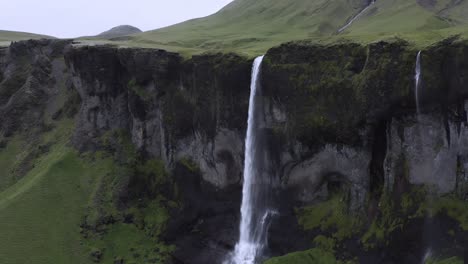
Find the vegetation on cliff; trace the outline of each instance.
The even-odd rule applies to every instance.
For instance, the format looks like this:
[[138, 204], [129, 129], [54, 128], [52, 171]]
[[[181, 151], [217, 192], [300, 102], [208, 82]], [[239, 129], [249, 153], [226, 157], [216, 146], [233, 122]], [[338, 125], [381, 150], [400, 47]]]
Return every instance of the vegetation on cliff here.
[[[136, 192], [150, 188], [152, 192], [166, 179], [167, 175], [160, 161], [152, 160], [140, 165], [130, 156], [132, 146], [115, 136], [118, 146], [126, 148], [125, 153], [110, 155], [103, 152], [80, 154], [68, 145], [70, 136], [74, 126], [72, 120], [65, 119], [54, 123], [55, 128], [41, 136], [41, 144], [49, 146], [46, 152], [31, 159], [32, 167], [22, 179], [9, 186], [0, 193], [1, 226], [0, 237], [3, 242], [0, 251], [0, 257], [8, 263], [19, 263], [31, 261], [35, 263], [90, 263], [95, 260], [104, 263], [113, 263], [120, 258], [128, 262], [161, 263], [174, 248], [158, 240], [170, 215], [167, 208], [178, 206], [160, 195], [154, 196], [146, 196], [145, 200], [124, 202], [121, 196], [123, 190], [133, 178], [133, 171], [142, 179], [134, 179], [145, 187], [134, 186]], [[16, 139], [7, 143], [6, 148], [0, 152], [0, 161], [6, 163], [10, 157], [10, 148], [27, 142]], [[136, 164], [133, 170], [131, 163]]]

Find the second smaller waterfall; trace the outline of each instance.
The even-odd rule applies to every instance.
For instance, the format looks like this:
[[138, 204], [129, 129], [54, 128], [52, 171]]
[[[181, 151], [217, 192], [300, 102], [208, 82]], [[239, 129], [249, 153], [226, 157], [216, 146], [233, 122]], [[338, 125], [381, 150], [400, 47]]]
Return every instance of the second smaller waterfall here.
[[417, 112], [418, 116], [420, 113], [420, 103], [419, 98], [421, 78], [421, 51], [419, 51], [417, 55], [416, 61], [415, 72], [415, 97]]
[[346, 28], [348, 28], [351, 24], [365, 13], [369, 8], [375, 4], [375, 0], [372, 0], [369, 4], [368, 6], [367, 6], [362, 10], [355, 16], [344, 26], [339, 29], [338, 32], [339, 33], [343, 32]]

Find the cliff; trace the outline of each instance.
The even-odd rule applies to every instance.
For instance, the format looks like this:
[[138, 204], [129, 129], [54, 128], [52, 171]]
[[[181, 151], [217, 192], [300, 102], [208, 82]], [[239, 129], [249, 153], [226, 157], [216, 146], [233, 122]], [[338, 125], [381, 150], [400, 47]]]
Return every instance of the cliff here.
[[[414, 73], [417, 50], [405, 41], [381, 42], [364, 45], [353, 43], [320, 45], [303, 42], [287, 43], [269, 50], [265, 57], [261, 77], [263, 113], [262, 134], [270, 155], [275, 200], [279, 213], [272, 223], [269, 234], [270, 257], [291, 253], [363, 263], [415, 263], [431, 247], [439, 257], [462, 256], [466, 248], [468, 179], [465, 174], [468, 167], [467, 108], [468, 44], [454, 39], [441, 42], [422, 51], [421, 115], [416, 115]], [[132, 49], [107, 46], [76, 47], [65, 41], [43, 41], [16, 42], [0, 53], [0, 152], [9, 150], [19, 134], [25, 136], [30, 155], [19, 163], [33, 166], [40, 157], [52, 152], [60, 140], [44, 143], [43, 136], [58, 130], [64, 121], [73, 120], [65, 142], [79, 152], [80, 162], [91, 163], [104, 159], [113, 165], [97, 172], [83, 208], [79, 209], [82, 247], [89, 261], [125, 263], [135, 261], [154, 263], [219, 263], [233, 247], [237, 239], [245, 136], [252, 59], [233, 54], [204, 54], [185, 59], [178, 54], [154, 49]], [[121, 248], [118, 243], [125, 235], [123, 227], [149, 241], [144, 247], [131, 241]], [[271, 263], [297, 263], [287, 257], [272, 259]], [[13, 169], [16, 184], [28, 175]]]

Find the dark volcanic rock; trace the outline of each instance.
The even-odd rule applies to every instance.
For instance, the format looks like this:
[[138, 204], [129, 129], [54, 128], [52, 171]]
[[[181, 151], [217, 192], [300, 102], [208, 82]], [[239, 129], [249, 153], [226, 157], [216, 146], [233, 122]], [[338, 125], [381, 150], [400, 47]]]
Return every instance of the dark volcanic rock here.
[[[178, 246], [173, 258], [183, 263], [218, 263], [233, 247], [237, 239], [240, 186], [243, 160], [243, 138], [245, 133], [248, 104], [251, 61], [233, 54], [200, 55], [184, 62], [177, 54], [152, 49], [118, 49], [103, 46], [72, 49], [66, 55], [66, 60], [74, 72], [73, 82], [80, 95], [82, 102], [77, 118], [78, 125], [73, 138], [74, 145], [81, 150], [95, 150], [100, 148], [102, 136], [107, 132], [115, 130], [126, 131], [139, 151], [150, 157], [164, 160], [167, 168], [171, 170], [178, 187], [183, 208], [172, 213], [165, 237], [168, 242]], [[180, 161], [193, 161], [198, 171], [191, 171], [180, 165]]]
[[96, 149], [99, 145], [101, 136], [107, 131], [120, 129], [129, 132], [137, 148], [153, 157], [162, 158], [170, 168], [178, 159], [190, 157], [201, 167], [204, 179], [219, 187], [239, 183], [242, 166], [243, 142], [247, 114], [250, 61], [236, 55], [203, 55], [184, 61], [176, 54], [158, 50], [132, 49], [117, 49], [106, 46], [100, 47], [86, 47], [72, 50], [66, 54], [66, 59], [74, 73], [74, 85], [79, 92], [83, 102], [78, 117], [78, 124], [73, 141], [77, 148], [83, 150]]
[[41, 125], [44, 121], [44, 116], [48, 109], [55, 108], [51, 104], [54, 100], [60, 89], [65, 86], [65, 81], [67, 77], [66, 68], [63, 62], [63, 54], [65, 49], [70, 42], [58, 40], [31, 40], [12, 43], [8, 50], [0, 50], [0, 136], [7, 136], [11, 135], [18, 130], [30, 130]]
[[182, 204], [185, 206], [173, 215], [174, 220], [169, 223], [166, 234], [166, 240], [177, 245], [177, 251], [172, 255], [181, 263], [191, 263], [195, 264], [214, 263], [221, 263], [230, 251], [232, 251], [238, 237], [239, 209], [241, 188], [234, 186], [228, 188], [220, 192], [212, 185], [203, 181], [199, 171], [190, 171], [179, 163], [174, 170], [174, 174], [182, 195]]
[[[364, 46], [353, 44], [345, 44], [325, 46], [296, 43], [285, 44], [269, 51], [265, 59], [262, 82], [265, 96], [271, 101], [266, 105], [270, 125], [283, 141], [283, 153], [280, 157], [283, 172], [282, 179], [293, 187], [297, 185], [299, 177], [307, 180], [311, 187], [317, 190], [326, 175], [338, 174], [349, 182], [353, 183], [351, 189], [359, 193], [364, 193], [371, 187], [368, 180], [378, 176], [366, 175], [372, 159], [371, 153], [379, 150], [374, 148], [377, 128], [383, 124], [389, 124], [392, 119], [407, 116], [413, 117], [415, 112], [414, 95], [414, 69], [417, 50], [413, 50], [406, 42], [385, 43], [385, 41]], [[427, 139], [427, 148], [436, 149], [435, 153], [416, 157], [420, 161], [425, 158], [428, 165], [445, 150], [431, 145], [446, 141], [441, 145], [450, 146], [450, 138], [458, 146], [459, 151], [451, 147], [450, 162], [442, 162], [443, 166], [432, 169], [426, 166], [428, 171], [432, 171], [439, 176], [431, 176], [418, 170], [422, 165], [410, 162], [411, 177], [426, 175], [428, 178], [410, 181], [415, 184], [436, 183], [429, 177], [439, 177], [442, 170], [445, 174], [452, 170], [451, 180], [442, 177], [440, 181], [451, 187], [439, 185], [441, 192], [453, 191], [456, 174], [456, 156], [466, 152], [458, 139], [464, 132], [459, 126], [467, 121], [464, 115], [463, 98], [467, 97], [466, 90], [468, 86], [466, 82], [468, 54], [466, 45], [460, 43], [450, 44], [444, 42], [423, 52], [423, 80], [421, 96], [423, 107], [429, 116], [437, 115], [437, 123], [428, 126], [439, 126], [440, 138]], [[389, 149], [385, 151], [385, 143], [379, 152], [387, 153], [387, 166], [393, 156], [400, 156], [394, 132], [388, 140]], [[406, 132], [401, 141], [406, 143], [405, 148], [415, 150], [417, 132]], [[356, 166], [361, 163], [355, 159], [360, 156], [369, 161], [354, 169], [346, 169], [346, 161]], [[396, 167], [387, 167], [387, 175], [392, 174]], [[449, 105], [462, 110], [452, 114]], [[421, 153], [417, 151], [412, 155], [403, 155], [411, 159]], [[331, 149], [335, 149], [334, 153], [321, 160]], [[318, 195], [318, 193], [307, 193], [310, 188], [304, 188], [308, 195]], [[356, 171], [355, 177], [345, 171]], [[358, 201], [363, 205], [365, 194]], [[423, 133], [431, 130], [420, 128]], [[327, 161], [333, 163], [328, 169]], [[383, 167], [383, 158], [378, 166]], [[303, 181], [298, 186], [304, 187]], [[391, 181], [387, 176], [386, 183]]]

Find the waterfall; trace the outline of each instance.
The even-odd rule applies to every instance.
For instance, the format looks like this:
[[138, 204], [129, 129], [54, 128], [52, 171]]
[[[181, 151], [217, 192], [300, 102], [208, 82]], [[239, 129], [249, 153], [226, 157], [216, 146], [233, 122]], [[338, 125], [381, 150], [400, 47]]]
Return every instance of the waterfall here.
[[339, 29], [338, 32], [339, 33], [343, 32], [346, 28], [348, 28], [351, 24], [365, 13], [369, 8], [375, 4], [375, 0], [372, 0], [369, 4], [368, 6], [367, 6], [362, 10], [355, 16], [344, 26]]
[[429, 247], [425, 252], [422, 260], [422, 264], [425, 264], [431, 259], [432, 255], [432, 251]]
[[260, 97], [259, 99], [261, 64], [264, 56], [257, 57], [253, 64], [249, 105], [247, 133], [245, 144], [245, 154], [242, 197], [241, 209], [240, 236], [234, 250], [224, 263], [227, 264], [253, 264], [261, 261], [267, 242], [267, 230], [272, 216], [277, 213], [273, 210], [269, 209], [270, 179], [265, 166], [268, 158], [263, 148], [261, 132], [261, 124], [263, 111]]
[[416, 61], [415, 72], [415, 96], [417, 111], [418, 116], [420, 115], [420, 111], [419, 92], [420, 86], [421, 68], [421, 51], [419, 51], [417, 55]]
[[[423, 139], [421, 131], [422, 131], [423, 127], [420, 109], [420, 102], [421, 76], [421, 50], [417, 54], [416, 59], [414, 79], [415, 79], [415, 87], [414, 89], [416, 106], [417, 112], [416, 111], [417, 126], [417, 140], [415, 143], [421, 156], [425, 156], [423, 145]], [[431, 213], [433, 202], [433, 194], [427, 193], [426, 200], [428, 205], [426, 214], [424, 222], [422, 238], [423, 247], [426, 248], [422, 257], [421, 263], [423, 264], [427, 263], [432, 256], [433, 252], [432, 253], [431, 245], [433, 238], [431, 229], [433, 225], [431, 218], [432, 213]]]

